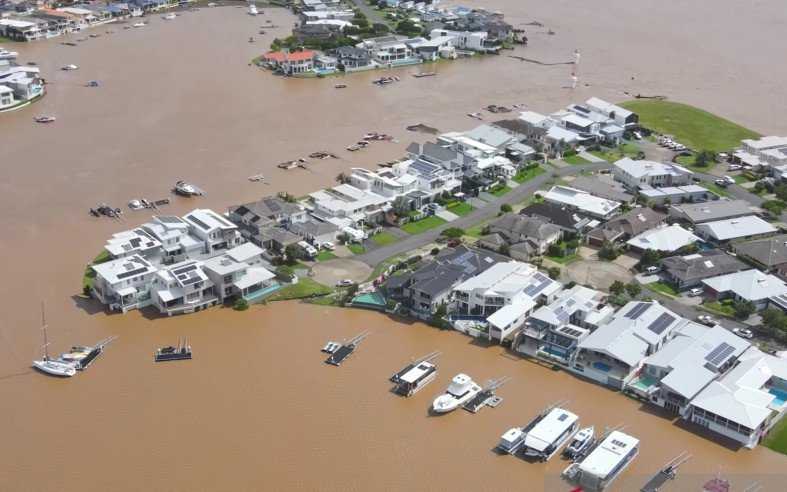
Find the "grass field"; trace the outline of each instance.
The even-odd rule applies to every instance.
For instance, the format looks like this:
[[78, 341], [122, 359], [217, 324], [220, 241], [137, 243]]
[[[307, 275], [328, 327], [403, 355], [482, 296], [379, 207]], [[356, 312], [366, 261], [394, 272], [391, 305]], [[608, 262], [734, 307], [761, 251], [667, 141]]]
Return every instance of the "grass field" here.
[[489, 191], [489, 193], [497, 197], [501, 197], [511, 191], [511, 188], [507, 186], [499, 186]]
[[675, 102], [651, 100], [635, 100], [621, 103], [622, 107], [635, 112], [639, 115], [641, 125], [652, 130], [673, 136], [676, 140], [692, 149], [698, 150], [727, 151], [738, 146], [741, 139], [759, 137], [757, 133], [734, 123], [705, 111], [691, 106]]
[[447, 222], [443, 219], [435, 216], [430, 216], [415, 222], [409, 222], [400, 228], [409, 234], [419, 234], [439, 226]]
[[573, 165], [577, 165], [588, 164], [591, 162], [578, 155], [571, 155], [569, 156], [563, 157], [563, 159], [562, 160], [569, 164]]
[[549, 260], [559, 264], [564, 265], [572, 262], [580, 258], [578, 254], [572, 254], [560, 257], [554, 256], [544, 256]]
[[268, 297], [266, 301], [278, 301], [294, 299], [298, 299], [330, 294], [333, 290], [328, 287], [318, 283], [309, 278], [300, 278], [298, 283], [286, 286]]
[[784, 454], [787, 454], [787, 418], [783, 418], [769, 433], [763, 444], [774, 451]]
[[358, 255], [362, 254], [366, 251], [362, 244], [352, 243], [351, 244], [347, 244], [347, 247], [353, 254]]
[[640, 150], [639, 146], [630, 142], [626, 142], [615, 148], [602, 148], [602, 150], [598, 150], [590, 151], [589, 153], [606, 161], [612, 163], [624, 157], [634, 157], [638, 154]]
[[337, 256], [332, 252], [327, 250], [323, 250], [319, 252], [320, 253], [316, 256], [315, 260], [319, 262], [321, 261], [325, 261], [337, 258]]
[[546, 171], [541, 167], [539, 166], [528, 169], [521, 170], [511, 179], [520, 184], [521, 184], [530, 180], [534, 178], [539, 175], [543, 174]]
[[670, 285], [666, 283], [662, 282], [656, 282], [652, 283], [648, 283], [645, 287], [656, 292], [663, 294], [670, 297], [675, 297], [679, 296], [679, 292]]
[[382, 246], [388, 245], [396, 242], [399, 239], [391, 233], [386, 231], [377, 233], [370, 238], [375, 244]]
[[716, 194], [722, 197], [730, 197], [730, 193], [724, 188], [712, 182], [706, 181], [699, 184]]
[[487, 223], [482, 223], [471, 227], [465, 230], [465, 235], [475, 238], [480, 238], [483, 234], [482, 235], [483, 230]]
[[465, 202], [455, 202], [445, 207], [448, 211], [455, 214], [459, 216], [463, 216], [470, 213], [475, 209], [469, 203]]
[[723, 316], [730, 317], [734, 317], [735, 313], [731, 300], [727, 300], [720, 302], [716, 301], [712, 301], [706, 302], [701, 305], [702, 308], [710, 312]]

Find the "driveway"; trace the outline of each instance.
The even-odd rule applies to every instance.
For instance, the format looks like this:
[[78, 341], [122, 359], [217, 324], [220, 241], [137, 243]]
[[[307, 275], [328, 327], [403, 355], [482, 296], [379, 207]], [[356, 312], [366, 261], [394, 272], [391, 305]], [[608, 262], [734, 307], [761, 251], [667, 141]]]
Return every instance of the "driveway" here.
[[358, 282], [363, 282], [371, 275], [372, 269], [366, 264], [360, 261], [349, 259], [335, 259], [316, 263], [312, 268], [312, 274], [311, 278], [317, 282], [329, 286], [334, 286], [339, 280], [348, 279]]

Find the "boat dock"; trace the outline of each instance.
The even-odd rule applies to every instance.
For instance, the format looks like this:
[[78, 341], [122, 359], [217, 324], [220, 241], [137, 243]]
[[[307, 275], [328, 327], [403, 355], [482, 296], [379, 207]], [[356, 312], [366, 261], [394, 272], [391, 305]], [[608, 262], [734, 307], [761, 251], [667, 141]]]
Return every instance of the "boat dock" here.
[[368, 336], [370, 332], [366, 331], [359, 334], [345, 342], [328, 357], [325, 361], [325, 363], [336, 366], [340, 366], [344, 360], [354, 353], [360, 342]]
[[463, 405], [464, 409], [472, 413], [477, 413], [485, 406], [496, 407], [502, 402], [502, 398], [495, 395], [495, 391], [512, 378], [506, 376], [495, 380], [496, 379], [489, 380], [482, 390], [473, 398]]
[[78, 361], [76, 368], [78, 370], [84, 370], [88, 368], [103, 352], [104, 348], [108, 345], [113, 341], [119, 337], [113, 336], [100, 341], [96, 344], [92, 348], [85, 357]]
[[648, 481], [640, 490], [640, 492], [659, 492], [665, 484], [676, 477], [678, 468], [680, 466], [690, 459], [691, 455], [684, 451], [667, 463], [652, 477]]

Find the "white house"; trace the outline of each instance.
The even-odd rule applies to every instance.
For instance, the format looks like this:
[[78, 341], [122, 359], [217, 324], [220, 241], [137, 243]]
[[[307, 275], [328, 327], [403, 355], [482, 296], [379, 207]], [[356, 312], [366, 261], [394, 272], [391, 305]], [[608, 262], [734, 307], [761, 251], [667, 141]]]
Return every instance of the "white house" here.
[[771, 298], [775, 298], [787, 294], [787, 284], [776, 276], [764, 273], [758, 270], [752, 269], [723, 275], [701, 280], [705, 287], [705, 292], [710, 298], [721, 299], [731, 298], [735, 300], [743, 300], [752, 302], [757, 310], [762, 310], [769, 306]]
[[125, 313], [131, 310], [147, 306], [151, 303], [150, 288], [151, 282], [157, 271], [157, 267], [138, 255], [130, 256], [91, 266], [96, 275], [92, 290], [92, 292], [101, 303], [107, 305], [110, 310], [116, 310]]
[[560, 185], [555, 185], [543, 195], [544, 200], [548, 202], [564, 206], [572, 210], [578, 211], [599, 219], [608, 219], [618, 213], [621, 205], [619, 202], [598, 197], [582, 190]]
[[775, 136], [766, 136], [758, 139], [745, 139], [741, 141], [741, 148], [737, 150], [733, 153], [733, 162], [737, 162], [749, 167], [758, 168], [770, 168], [772, 174], [778, 177], [782, 176], [785, 170], [784, 166], [787, 166], [787, 137]]
[[667, 225], [648, 230], [628, 240], [627, 244], [633, 248], [640, 251], [651, 250], [665, 252], [673, 252], [700, 240], [700, 238], [678, 225], [674, 224], [672, 225]]
[[718, 242], [724, 242], [736, 239], [750, 239], [765, 235], [773, 234], [779, 231], [769, 223], [754, 215], [745, 216], [716, 221], [705, 222], [696, 226], [696, 230], [697, 234], [705, 239], [709, 239]]
[[615, 162], [613, 166], [613, 173], [614, 177], [632, 191], [648, 186], [653, 188], [682, 186], [692, 184], [693, 172], [681, 166], [670, 163], [663, 163], [645, 160], [636, 160], [626, 157]]
[[191, 233], [205, 243], [204, 254], [211, 254], [221, 250], [229, 249], [242, 244], [243, 240], [237, 225], [231, 222], [223, 216], [209, 209], [195, 209], [184, 216], [183, 220], [189, 224]]
[[391, 199], [382, 195], [347, 184], [343, 184], [315, 192], [309, 194], [309, 200], [308, 204], [312, 209], [314, 213], [321, 217], [329, 217], [348, 218], [356, 224], [367, 223], [376, 223], [381, 221], [386, 210], [390, 209], [390, 203]]
[[498, 263], [476, 276], [468, 279], [453, 288], [454, 303], [450, 313], [457, 317], [476, 317], [488, 324], [488, 339], [501, 342], [509, 338], [522, 324], [536, 306], [554, 300], [555, 294], [561, 290], [561, 285], [540, 272], [532, 265], [515, 261]]

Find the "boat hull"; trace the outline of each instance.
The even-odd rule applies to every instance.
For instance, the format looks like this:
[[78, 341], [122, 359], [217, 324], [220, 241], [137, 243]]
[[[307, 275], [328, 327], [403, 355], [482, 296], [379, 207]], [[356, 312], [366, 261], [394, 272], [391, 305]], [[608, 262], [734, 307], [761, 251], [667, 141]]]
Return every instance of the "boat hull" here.
[[432, 410], [436, 413], [440, 414], [452, 412], [470, 400], [481, 391], [480, 387], [476, 386], [465, 394], [460, 399], [447, 394], [441, 395], [435, 399], [432, 405]]
[[68, 364], [60, 363], [54, 363], [47, 361], [33, 361], [33, 367], [41, 372], [52, 376], [65, 378], [74, 376], [76, 373], [76, 369]]

